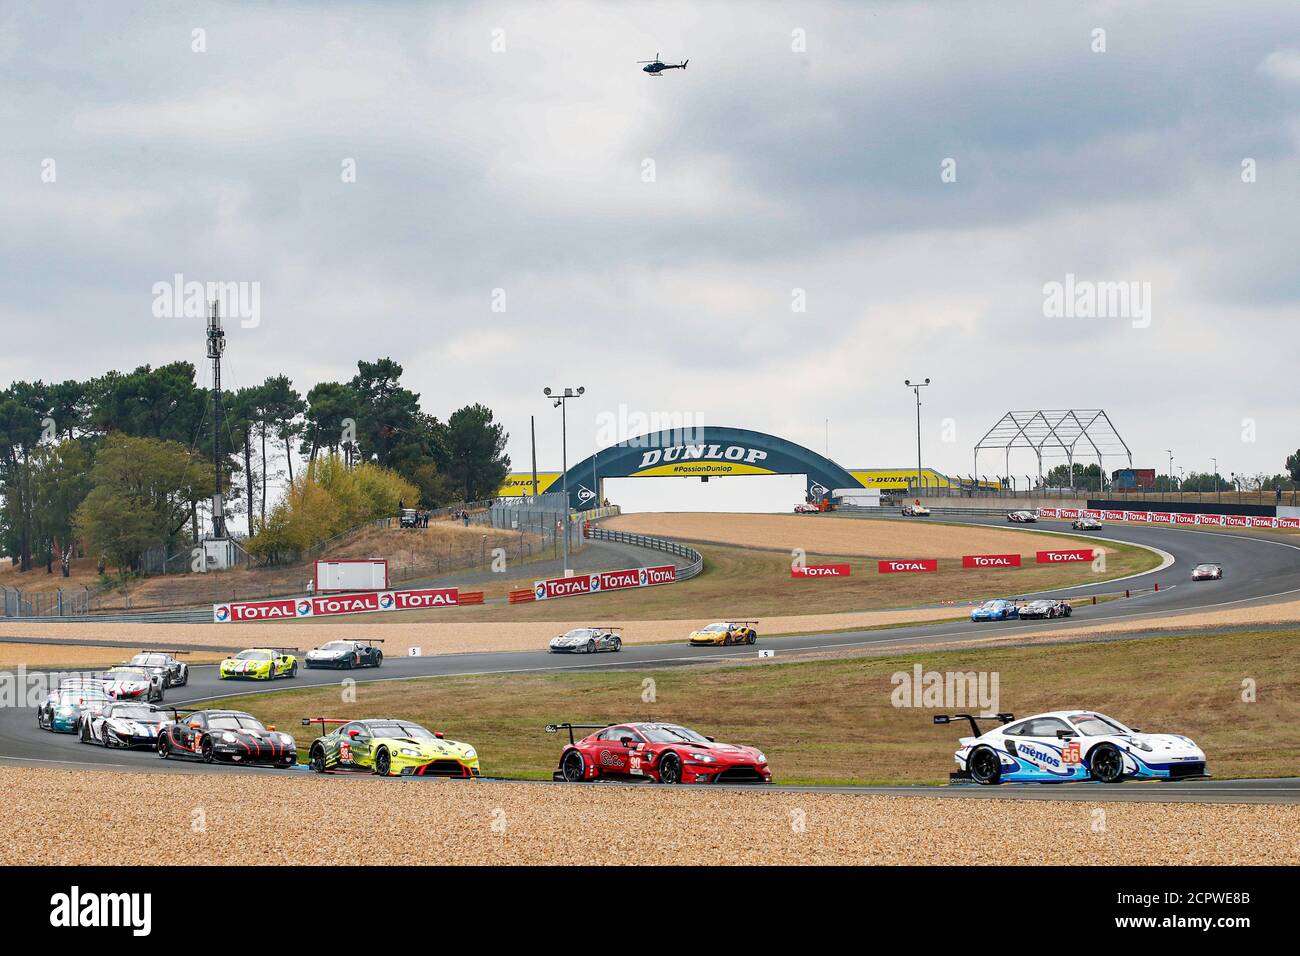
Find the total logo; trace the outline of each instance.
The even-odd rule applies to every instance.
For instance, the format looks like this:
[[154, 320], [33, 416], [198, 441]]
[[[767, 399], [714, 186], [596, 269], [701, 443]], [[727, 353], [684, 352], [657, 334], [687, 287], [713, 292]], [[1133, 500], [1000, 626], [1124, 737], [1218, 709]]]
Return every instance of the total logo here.
[[298, 617], [306, 617], [311, 616], [313, 611], [311, 600], [300, 600], [297, 605], [296, 609]]
[[379, 606], [380, 610], [391, 610], [394, 606], [394, 596], [390, 593], [383, 593], [379, 599]]
[[646, 568], [638, 569], [638, 586], [645, 587], [648, 582], [648, 574]]
[[230, 609], [228, 605], [218, 605], [214, 610], [214, 618], [216, 622], [221, 623], [228, 621], [230, 617]]
[[535, 587], [534, 592], [537, 600], [542, 600], [546, 598], [546, 586], [544, 582], [539, 582]]
[[601, 574], [591, 574], [589, 580], [589, 591], [594, 593], [601, 590]]

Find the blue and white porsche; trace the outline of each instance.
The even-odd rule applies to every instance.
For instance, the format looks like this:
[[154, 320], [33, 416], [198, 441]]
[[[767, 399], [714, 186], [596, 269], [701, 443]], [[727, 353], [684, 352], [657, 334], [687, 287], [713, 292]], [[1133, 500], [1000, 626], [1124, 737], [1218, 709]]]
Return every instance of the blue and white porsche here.
[[1019, 619], [1020, 613], [1019, 608], [1014, 601], [1003, 599], [996, 599], [987, 601], [972, 611], [970, 617], [971, 622], [988, 621], [999, 621]]
[[961, 738], [954, 756], [959, 771], [950, 777], [990, 786], [1002, 782], [1056, 782], [1092, 780], [1110, 784], [1130, 779], [1175, 780], [1208, 776], [1204, 752], [1185, 736], [1173, 734], [1149, 734], [1127, 727], [1115, 719], [1096, 712], [1075, 710], [1045, 713], [1017, 721], [1012, 713], [996, 714], [999, 726], [982, 734], [974, 714], [935, 715], [935, 724], [946, 724], [959, 719], [969, 720], [973, 736]]

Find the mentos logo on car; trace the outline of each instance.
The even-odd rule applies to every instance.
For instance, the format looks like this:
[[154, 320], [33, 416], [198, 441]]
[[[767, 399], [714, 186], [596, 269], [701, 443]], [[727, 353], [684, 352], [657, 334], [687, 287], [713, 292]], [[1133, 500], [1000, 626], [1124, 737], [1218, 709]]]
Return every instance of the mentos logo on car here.
[[938, 570], [938, 559], [907, 559], [905, 560], [883, 560], [878, 562], [878, 573], [934, 572]]
[[963, 555], [963, 568], [1008, 568], [1021, 566], [1021, 554], [1011, 554]]
[[1093, 549], [1083, 549], [1072, 549], [1040, 551], [1036, 552], [1036, 561], [1040, 564], [1083, 562], [1093, 561], [1094, 554]]
[[1019, 754], [1025, 756], [1045, 769], [1060, 769], [1062, 765], [1061, 760], [1057, 755], [1032, 744], [1020, 742], [1016, 744], [1016, 749]]

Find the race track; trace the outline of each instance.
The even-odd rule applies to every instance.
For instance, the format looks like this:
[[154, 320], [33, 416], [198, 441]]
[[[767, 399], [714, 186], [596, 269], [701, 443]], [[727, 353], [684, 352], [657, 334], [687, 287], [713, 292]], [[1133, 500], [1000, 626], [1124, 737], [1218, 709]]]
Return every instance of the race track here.
[[[1114, 526], [1093, 536], [1147, 546], [1169, 554], [1172, 564], [1124, 581], [1086, 585], [1052, 593], [1075, 597], [1124, 589], [1161, 588], [1126, 600], [1078, 607], [1072, 619], [1049, 621], [1016, 621], [975, 624], [963, 620], [931, 625], [780, 637], [762, 636], [757, 647], [691, 648], [684, 644], [626, 646], [620, 653], [588, 657], [549, 654], [544, 651], [479, 653], [412, 658], [388, 658], [380, 670], [343, 672], [359, 681], [602, 668], [621, 670], [670, 667], [755, 657], [758, 649], [775, 650], [776, 660], [796, 652], [848, 650], [886, 644], [921, 649], [958, 638], [993, 635], [1013, 637], [1017, 630], [1054, 631], [1067, 638], [1070, 631], [1107, 621], [1157, 618], [1192, 610], [1243, 607], [1291, 598], [1300, 593], [1300, 546], [1263, 536], [1134, 526]], [[1205, 802], [1300, 802], [1300, 779], [1257, 781], [1188, 781], [1175, 784], [1132, 784], [1110, 788], [1095, 784], [1005, 785], [998, 787], [838, 787], [825, 789], [872, 794], [1040, 799], [1106, 799]], [[181, 772], [274, 772], [160, 759], [152, 753], [115, 751], [80, 744], [74, 737], [39, 730], [31, 709], [10, 707], [0, 710], [0, 764], [67, 768]], [[340, 672], [300, 670], [298, 678], [266, 684], [217, 680], [215, 665], [192, 666], [189, 686], [169, 691], [167, 704], [191, 705], [216, 699], [338, 683]], [[1219, 582], [1190, 583], [1190, 567], [1205, 560], [1223, 564], [1226, 578]]]

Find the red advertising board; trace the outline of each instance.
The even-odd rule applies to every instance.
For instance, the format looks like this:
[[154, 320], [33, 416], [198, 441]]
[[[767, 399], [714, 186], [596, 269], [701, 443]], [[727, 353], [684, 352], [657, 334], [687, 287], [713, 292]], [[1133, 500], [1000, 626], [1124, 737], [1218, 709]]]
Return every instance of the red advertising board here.
[[1075, 519], [1080, 517], [1081, 513], [1080, 509], [1074, 508], [1061, 508], [1056, 509], [1057, 517], [1064, 519]]
[[275, 600], [236, 602], [213, 605], [213, 620], [218, 623], [287, 619], [291, 619], [297, 616], [297, 598]]
[[579, 575], [577, 576], [539, 581], [535, 583], [534, 592], [537, 600], [543, 600], [560, 597], [591, 593], [591, 587], [592, 575]]
[[392, 610], [393, 596], [385, 592], [365, 592], [345, 594], [316, 596], [299, 604], [299, 617], [313, 617], [376, 612], [382, 610]]
[[938, 570], [938, 559], [900, 559], [898, 560], [882, 560], [878, 562], [878, 573], [934, 572]]
[[1198, 516], [1198, 524], [1202, 525], [1219, 526], [1224, 525], [1224, 516], [1215, 514], [1202, 514]]
[[1055, 518], [1060, 517], [1058, 508], [1054, 507], [1045, 507], [1037, 509], [1040, 518]]
[[409, 610], [448, 606], [455, 606], [459, 604], [459, 589], [454, 588], [447, 588], [411, 589], [392, 592], [393, 602], [393, 610]]
[[1174, 524], [1181, 525], [1196, 525], [1198, 516], [1194, 513], [1175, 513], [1173, 516]]
[[1300, 529], [1300, 517], [1278, 517], [1277, 522], [1277, 528]]
[[1251, 518], [1251, 526], [1257, 528], [1272, 528], [1275, 524], [1275, 519], [1271, 517], [1260, 517], [1256, 516]]
[[1094, 554], [1091, 548], [1077, 549], [1051, 550], [1036, 552], [1036, 561], [1040, 564], [1070, 563], [1077, 562], [1089, 562], [1093, 560]]
[[1137, 522], [1141, 523], [1150, 521], [1150, 513], [1145, 511], [1126, 511], [1124, 520], [1131, 522]]
[[1120, 510], [1107, 510], [1102, 513], [1102, 519], [1110, 521], [1120, 521], [1124, 520], [1125, 512]]
[[963, 555], [963, 568], [994, 568], [1021, 567], [1021, 554], [1001, 554]]
[[832, 565], [791, 566], [791, 578], [816, 578], [845, 577], [850, 576], [851, 566], [847, 564], [836, 564]]
[[541, 600], [607, 591], [652, 586], [676, 582], [677, 568], [673, 565], [626, 569], [535, 582], [533, 592], [536, 600]]

